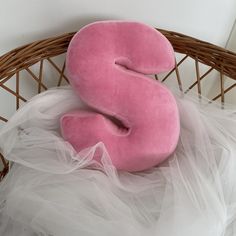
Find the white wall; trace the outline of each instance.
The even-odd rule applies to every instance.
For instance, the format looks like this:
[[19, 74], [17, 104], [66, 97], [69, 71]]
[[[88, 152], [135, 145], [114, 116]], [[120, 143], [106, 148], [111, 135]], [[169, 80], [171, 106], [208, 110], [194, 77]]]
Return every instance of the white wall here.
[[236, 15], [236, 0], [8, 0], [6, 1], [1, 1], [0, 14], [0, 54], [4, 53], [11, 49], [31, 41], [49, 36], [60, 34], [65, 32], [78, 30], [81, 26], [93, 21], [103, 19], [122, 19], [142, 21], [151, 25], [181, 32], [224, 46], [226, 42]]
[[233, 26], [233, 27], [231, 31], [230, 36], [229, 38], [226, 46], [227, 48], [228, 49], [236, 53], [236, 19]]

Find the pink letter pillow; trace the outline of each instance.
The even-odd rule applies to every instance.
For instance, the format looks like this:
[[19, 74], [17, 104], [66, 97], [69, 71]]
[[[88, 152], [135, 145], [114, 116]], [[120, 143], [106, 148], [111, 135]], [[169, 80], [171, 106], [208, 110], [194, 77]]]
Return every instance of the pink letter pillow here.
[[177, 144], [180, 130], [178, 110], [175, 99], [169, 90], [159, 82], [144, 75], [158, 73], [167, 71], [173, 68], [175, 64], [173, 48], [167, 39], [158, 31], [142, 23], [121, 21], [103, 21], [90, 24], [81, 29], [73, 38], [68, 48], [66, 64], [68, 76], [72, 87], [84, 102], [94, 109], [94, 111], [86, 111], [80, 110], [65, 114], [61, 119], [62, 136], [78, 151], [96, 144], [101, 141], [104, 143], [114, 166], [118, 169], [129, 171], [140, 171], [154, 166], [166, 159], [175, 149]]

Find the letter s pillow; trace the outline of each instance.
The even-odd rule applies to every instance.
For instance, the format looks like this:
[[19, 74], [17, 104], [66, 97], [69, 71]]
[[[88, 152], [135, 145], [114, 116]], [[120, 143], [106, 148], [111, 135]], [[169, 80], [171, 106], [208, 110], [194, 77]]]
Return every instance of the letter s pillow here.
[[[145, 76], [149, 74], [156, 74], [170, 70], [174, 67], [175, 63], [173, 48], [167, 39], [158, 31], [142, 23], [121, 21], [103, 21], [90, 24], [81, 29], [73, 38], [69, 46], [67, 54], [66, 67], [71, 86], [83, 101], [95, 110], [89, 111], [78, 110], [64, 114], [61, 118], [61, 128], [64, 139], [71, 143], [78, 152], [99, 142], [103, 142], [115, 167], [120, 170], [131, 171], [140, 171], [154, 166], [165, 160], [175, 149], [178, 141], [180, 129], [178, 108], [175, 99], [169, 90], [161, 83]], [[94, 157], [99, 160], [99, 154]]]

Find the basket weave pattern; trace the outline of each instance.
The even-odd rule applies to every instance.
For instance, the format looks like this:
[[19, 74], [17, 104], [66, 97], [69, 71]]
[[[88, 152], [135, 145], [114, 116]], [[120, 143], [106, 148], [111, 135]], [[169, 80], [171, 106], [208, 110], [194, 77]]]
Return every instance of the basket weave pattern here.
[[[220, 99], [221, 102], [224, 103], [226, 94], [236, 86], [236, 54], [214, 45], [188, 36], [182, 34], [161, 29], [157, 29], [165, 35], [172, 44], [176, 53], [180, 53], [182, 55], [182, 59], [177, 62], [175, 68], [167, 74], [161, 79], [155, 74], [155, 78], [163, 82], [170, 78], [174, 73], [179, 88], [186, 93], [195, 87], [200, 95], [202, 94], [202, 89], [201, 84], [202, 80], [207, 78], [212, 71], [219, 71], [217, 79], [219, 79], [220, 89], [218, 93], [212, 100]], [[43, 79], [43, 73], [45, 62], [46, 62], [52, 66], [58, 74], [56, 85], [59, 86], [64, 82], [69, 82], [65, 74], [65, 62], [62, 66], [58, 66], [55, 62], [53, 58], [65, 53], [69, 43], [75, 32], [71, 32], [60, 36], [38, 41], [32, 43], [13, 50], [0, 57], [0, 88], [15, 97], [15, 108], [18, 109], [20, 105], [20, 102], [26, 102], [27, 100], [21, 92], [20, 83], [21, 78], [20, 74], [23, 70], [28, 73], [31, 79], [37, 83], [37, 92], [40, 93], [40, 92], [48, 89]], [[183, 87], [182, 79], [178, 68], [189, 58], [194, 59], [194, 69], [193, 73], [196, 75], [196, 79], [191, 85], [186, 88]], [[0, 180], [5, 176], [8, 171], [8, 163], [4, 158], [0, 151], [0, 162], [2, 162], [3, 168], [0, 172]], [[234, 82], [225, 89], [224, 82], [224, 76], [228, 77]], [[207, 65], [210, 68], [202, 74], [199, 68], [201, 64]], [[15, 88], [13, 89], [7, 86], [7, 82], [14, 78], [15, 82]], [[37, 74], [29, 67], [38, 64], [39, 69]], [[7, 122], [8, 118], [0, 115], [0, 122]], [[8, 101], [2, 101], [2, 104], [5, 103]]]

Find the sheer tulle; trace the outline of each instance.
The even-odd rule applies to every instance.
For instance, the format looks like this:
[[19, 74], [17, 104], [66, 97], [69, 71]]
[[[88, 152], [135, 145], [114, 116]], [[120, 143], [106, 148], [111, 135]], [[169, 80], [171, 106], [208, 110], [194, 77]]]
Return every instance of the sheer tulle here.
[[[200, 99], [196, 96], [187, 97], [175, 91], [181, 118], [181, 136], [175, 153], [166, 161], [159, 166], [144, 172], [135, 173], [119, 172], [113, 167], [104, 145], [100, 143], [76, 154], [71, 145], [61, 138], [59, 128], [59, 117], [64, 113], [72, 109], [81, 108], [87, 109], [85, 105], [75, 96], [70, 88], [65, 87], [47, 91], [35, 97], [15, 114], [12, 118], [0, 132], [0, 148], [6, 158], [14, 163], [11, 168], [10, 172], [0, 185], [0, 235], [18, 236], [39, 235], [58, 236], [89, 235], [122, 235], [195, 236], [210, 236], [235, 235], [236, 231], [236, 120], [235, 108], [228, 108], [220, 109], [214, 104], [209, 104], [207, 100]], [[96, 149], [100, 149], [103, 155], [101, 164], [94, 161], [93, 156]]]

